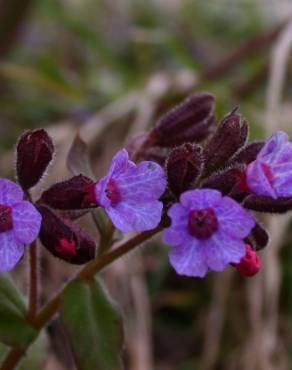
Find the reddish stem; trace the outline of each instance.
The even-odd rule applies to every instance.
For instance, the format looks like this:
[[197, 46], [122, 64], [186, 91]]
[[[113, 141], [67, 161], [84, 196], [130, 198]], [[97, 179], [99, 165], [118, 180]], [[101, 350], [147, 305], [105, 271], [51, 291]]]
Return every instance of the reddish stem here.
[[30, 270], [29, 299], [29, 304], [28, 317], [30, 321], [33, 321], [37, 313], [38, 305], [38, 263], [37, 244], [35, 240], [30, 246], [29, 249]]

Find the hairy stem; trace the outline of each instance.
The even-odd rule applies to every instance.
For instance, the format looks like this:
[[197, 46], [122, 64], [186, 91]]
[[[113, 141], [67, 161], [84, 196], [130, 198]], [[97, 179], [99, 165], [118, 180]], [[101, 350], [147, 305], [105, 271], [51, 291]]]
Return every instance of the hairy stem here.
[[[86, 265], [73, 279], [88, 279], [94, 276], [98, 272], [119, 258], [132, 250], [162, 230], [164, 228], [160, 226], [152, 230], [143, 232], [122, 244], [117, 248], [97, 258]], [[41, 310], [34, 318], [34, 326], [40, 329], [54, 316], [58, 309], [61, 297], [66, 286], [48, 303]], [[25, 353], [27, 348], [14, 347], [10, 350], [3, 362], [0, 370], [13, 370]]]

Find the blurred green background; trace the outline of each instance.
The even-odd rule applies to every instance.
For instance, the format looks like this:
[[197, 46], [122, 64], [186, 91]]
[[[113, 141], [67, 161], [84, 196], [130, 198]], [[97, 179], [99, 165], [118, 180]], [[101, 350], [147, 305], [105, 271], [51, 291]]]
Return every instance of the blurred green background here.
[[[115, 150], [152, 125], [158, 116], [193, 92], [201, 90], [213, 93], [216, 97], [216, 111], [218, 119], [238, 105], [251, 126], [251, 138], [263, 138], [276, 129], [291, 130], [292, 105], [290, 44], [292, 40], [289, 17], [292, 13], [292, 2], [283, 0], [61, 0], [0, 0], [0, 164], [1, 176], [12, 175], [12, 152], [18, 135], [26, 128], [47, 127], [57, 143], [60, 152], [65, 154], [78, 128], [90, 147], [93, 166], [97, 176], [101, 176]], [[113, 295], [121, 305], [124, 313], [126, 329], [125, 361], [129, 370], [292, 370], [292, 264], [291, 233], [287, 216], [262, 220], [269, 226], [272, 242], [261, 254], [265, 264], [260, 274], [252, 279], [243, 279], [231, 269], [223, 274], [212, 274], [204, 280], [183, 278], [176, 275], [169, 266], [166, 247], [157, 240], [133, 255], [124, 259], [105, 272], [105, 277]], [[56, 321], [48, 330], [50, 340], [42, 370], [74, 369], [67, 350], [63, 345], [61, 331]], [[44, 300], [67, 278], [63, 263], [44, 255], [45, 287]], [[58, 165], [50, 181], [66, 177], [62, 165]], [[23, 276], [20, 269], [17, 280]]]

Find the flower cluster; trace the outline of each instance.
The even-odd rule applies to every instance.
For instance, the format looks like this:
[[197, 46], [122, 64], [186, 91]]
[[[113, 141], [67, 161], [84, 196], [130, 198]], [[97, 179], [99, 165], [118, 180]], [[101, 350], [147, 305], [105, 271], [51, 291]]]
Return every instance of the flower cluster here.
[[19, 186], [8, 180], [0, 179], [0, 271], [7, 271], [14, 267], [24, 253], [24, 244], [32, 243], [38, 235], [43, 245], [55, 256], [72, 264], [84, 264], [95, 257], [96, 245], [92, 237], [74, 223], [74, 219], [88, 212], [95, 212], [94, 208], [103, 208], [115, 228], [125, 233], [151, 230], [159, 226], [165, 228], [163, 241], [172, 246], [169, 256], [170, 262], [178, 274], [203, 278], [209, 270], [222, 271], [229, 265], [234, 266], [241, 275], [252, 276], [258, 272], [261, 264], [257, 251], [267, 245], [269, 240], [267, 232], [257, 221], [252, 211], [284, 213], [292, 209], [292, 144], [284, 132], [276, 132], [265, 142], [248, 143], [248, 125], [236, 109], [224, 117], [215, 130], [214, 99], [210, 94], [200, 93], [192, 96], [159, 119], [151, 131], [130, 143], [128, 149], [122, 149], [114, 156], [107, 175], [97, 180], [80, 174], [65, 181], [56, 183], [44, 191], [38, 201], [33, 204], [29, 190], [40, 181], [54, 155], [54, 145], [45, 130], [28, 131], [20, 138], [17, 148], [17, 175]]

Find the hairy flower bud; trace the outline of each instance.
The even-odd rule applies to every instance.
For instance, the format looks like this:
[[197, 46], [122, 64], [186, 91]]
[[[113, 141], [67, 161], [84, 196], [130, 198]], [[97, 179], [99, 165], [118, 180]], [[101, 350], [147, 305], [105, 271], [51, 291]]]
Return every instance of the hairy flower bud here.
[[166, 169], [169, 187], [174, 194], [178, 196], [184, 191], [189, 189], [191, 185], [200, 174], [202, 169], [203, 163], [202, 152], [202, 148], [197, 145], [186, 143], [177, 148], [173, 149], [169, 156], [167, 160]]
[[206, 159], [206, 168], [208, 172], [213, 171], [223, 166], [227, 162], [229, 158], [237, 152], [245, 143], [247, 139], [248, 135], [248, 126], [237, 111], [238, 110], [234, 110], [226, 116], [222, 121], [218, 127], [214, 135], [211, 139], [207, 144], [204, 151], [204, 156]]
[[277, 213], [285, 213], [291, 210], [292, 210], [292, 197], [283, 198], [283, 197], [275, 199], [271, 197], [267, 196], [254, 195], [252, 194], [247, 197], [244, 201], [243, 205], [244, 207], [258, 212]]
[[153, 146], [172, 147], [188, 142], [199, 142], [205, 139], [208, 135], [210, 131], [210, 127], [214, 124], [214, 98], [212, 95], [205, 93], [198, 93], [191, 96], [179, 105], [168, 112], [160, 118], [149, 135], [149, 141]]
[[249, 277], [253, 276], [257, 273], [258, 273], [261, 267], [261, 262], [260, 258], [253, 249], [250, 245], [246, 244], [246, 255], [241, 259], [240, 263], [235, 265], [235, 267], [240, 274], [244, 276]]
[[70, 179], [69, 180], [57, 183], [50, 187], [48, 190], [44, 191], [41, 197], [41, 202], [46, 204], [53, 208], [63, 210], [77, 210], [89, 208], [97, 206], [95, 195], [95, 184], [92, 180], [85, 176], [79, 175], [80, 176], [75, 176]]
[[264, 142], [258, 141], [247, 145], [241, 149], [232, 157], [228, 163], [229, 165], [232, 164], [246, 164], [246, 165], [252, 162], [256, 159], [258, 154], [265, 144]]
[[242, 193], [246, 191], [245, 178], [245, 166], [235, 166], [237, 167], [232, 167], [222, 171], [213, 174], [204, 181], [202, 185], [203, 188], [210, 188], [219, 190], [223, 195], [227, 195], [231, 193], [236, 190], [237, 195], [240, 191]]
[[96, 246], [92, 238], [74, 224], [58, 216], [48, 208], [44, 206], [39, 206], [38, 209], [42, 216], [42, 224], [39, 237], [42, 243], [54, 256], [73, 264], [82, 264], [86, 263], [94, 258]]
[[43, 175], [48, 165], [51, 161], [53, 157], [54, 151], [53, 143], [46, 131], [42, 129], [25, 132], [20, 138], [17, 147], [17, 155], [16, 166], [18, 181], [23, 189], [27, 190], [37, 184]]
[[256, 223], [256, 224], [253, 229], [252, 229], [250, 234], [247, 238], [248, 245], [249, 244], [251, 244], [254, 248], [254, 249], [258, 250], [262, 249], [267, 246], [267, 245], [269, 241], [269, 235], [265, 229], [258, 223]]

